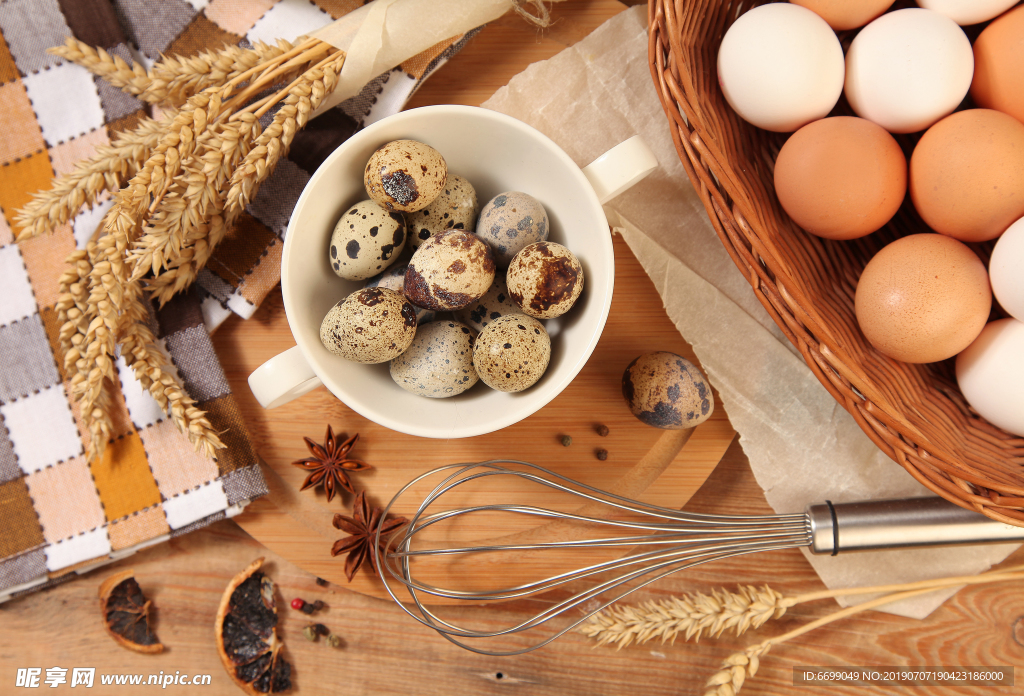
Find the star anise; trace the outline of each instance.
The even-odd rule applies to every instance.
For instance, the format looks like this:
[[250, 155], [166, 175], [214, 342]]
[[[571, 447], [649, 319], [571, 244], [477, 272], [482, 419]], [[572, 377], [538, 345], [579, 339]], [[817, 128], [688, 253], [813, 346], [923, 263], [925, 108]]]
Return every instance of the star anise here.
[[323, 484], [329, 503], [340, 487], [355, 494], [348, 472], [363, 471], [374, 467], [362, 461], [347, 457], [359, 437], [357, 433], [339, 445], [332, 428], [328, 424], [324, 445], [320, 445], [305, 436], [305, 442], [313, 456], [291, 463], [310, 472], [300, 490]]
[[408, 522], [407, 518], [390, 516], [382, 521], [383, 508], [370, 506], [365, 497], [365, 492], [360, 492], [354, 502], [354, 517], [349, 517], [336, 513], [333, 522], [333, 526], [351, 535], [335, 542], [331, 550], [332, 557], [348, 553], [345, 566], [345, 574], [350, 582], [365, 560], [376, 574], [377, 568], [372, 547], [377, 533], [377, 527], [380, 526], [380, 551], [383, 556], [388, 536]]

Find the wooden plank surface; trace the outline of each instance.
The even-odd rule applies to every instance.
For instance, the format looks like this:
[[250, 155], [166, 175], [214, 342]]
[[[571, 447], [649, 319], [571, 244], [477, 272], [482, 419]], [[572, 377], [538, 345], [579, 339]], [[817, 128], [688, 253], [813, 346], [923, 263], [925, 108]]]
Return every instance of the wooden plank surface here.
[[[305, 641], [301, 633], [308, 617], [287, 607], [282, 610], [281, 632], [294, 666], [299, 694], [498, 694], [513, 691], [548, 696], [571, 694], [703, 694], [703, 681], [717, 670], [722, 659], [767, 636], [780, 634], [837, 609], [833, 600], [799, 605], [753, 634], [702, 639], [700, 643], [650, 644], [623, 649], [597, 648], [583, 635], [569, 634], [540, 651], [509, 658], [493, 658], [462, 651], [408, 618], [395, 603], [348, 590], [344, 583], [318, 587], [312, 574], [254, 539], [229, 520], [161, 545], [66, 584], [0, 606], [0, 693], [23, 693], [14, 686], [18, 668], [95, 667], [98, 673], [168, 674], [211, 674], [212, 685], [203, 687], [168, 686], [166, 693], [240, 694], [224, 673], [214, 647], [212, 626], [221, 591], [230, 578], [256, 557], [264, 555], [285, 604], [296, 596], [327, 601], [329, 608], [319, 619], [343, 638], [342, 649]], [[750, 696], [824, 692], [819, 688], [793, 686], [793, 667], [803, 665], [829, 666], [1024, 665], [1024, 595], [1017, 586], [966, 587], [923, 622], [872, 612], [818, 630], [773, 649], [741, 692]], [[414, 97], [412, 106], [438, 102], [478, 104], [530, 62], [543, 59], [582, 37], [623, 7], [612, 0], [573, 1], [554, 4], [555, 26], [543, 33], [510, 16], [488, 27]], [[335, 402], [321, 393], [279, 420], [257, 409], [244, 381], [252, 364], [292, 345], [291, 338], [277, 330], [281, 311], [278, 293], [248, 322], [231, 320], [214, 339], [261, 455], [276, 469], [288, 474], [287, 462], [304, 454], [300, 436], [322, 437], [321, 427], [310, 433], [308, 422], [332, 423], [363, 432], [364, 423], [348, 421]], [[636, 594], [637, 601], [679, 593], [767, 583], [788, 595], [822, 588], [815, 574], [797, 550], [722, 561], [662, 581]], [[158, 656], [134, 655], [114, 645], [101, 629], [96, 591], [103, 578], [124, 567], [134, 567], [140, 583], [156, 605], [156, 630], [169, 650]], [[612, 396], [580, 413], [544, 410], [534, 432], [550, 433], [551, 441], [529, 444], [531, 455], [556, 457], [563, 452], [555, 439], [569, 424], [581, 433], [572, 447], [596, 447], [587, 430], [596, 420], [609, 424], [608, 450], [630, 462], [644, 452], [658, 433], [632, 424]], [[729, 514], [764, 514], [770, 511], [737, 442], [733, 442], [713, 473], [685, 508], [690, 511]], [[922, 687], [833, 685], [827, 692], [848, 696], [864, 694], [1018, 694], [1022, 687]], [[492, 625], [522, 620], [534, 606], [522, 604], [477, 609], [453, 609], [445, 616]], [[381, 468], [398, 456], [416, 458], [420, 453], [392, 451], [387, 439], [366, 433], [360, 452]], [[617, 241], [617, 293], [647, 280]], [[598, 369], [594, 379], [614, 382], [628, 353], [667, 347], [639, 341]], [[143, 693], [147, 690], [97, 685], [86, 694]], [[494, 441], [464, 454], [476, 459], [494, 456]], [[661, 311], [655, 299], [635, 310], [638, 320]], [[372, 492], [376, 490], [379, 471], [358, 478]], [[1006, 563], [1024, 562], [1020, 551]], [[290, 419], [309, 419], [287, 429]], [[281, 479], [294, 491], [295, 478]], [[51, 692], [67, 693], [67, 683]], [[349, 500], [333, 504], [347, 510]]]

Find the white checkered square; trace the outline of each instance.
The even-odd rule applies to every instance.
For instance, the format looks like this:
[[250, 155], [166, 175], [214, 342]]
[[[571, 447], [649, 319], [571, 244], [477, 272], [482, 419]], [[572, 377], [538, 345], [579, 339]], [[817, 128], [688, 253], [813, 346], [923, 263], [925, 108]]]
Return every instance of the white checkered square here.
[[[0, 410], [21, 469], [28, 474], [78, 455], [82, 453], [82, 444], [63, 387], [58, 385], [1, 406]], [[45, 436], [41, 436], [41, 428], [45, 428]]]
[[105, 526], [45, 547], [47, 569], [52, 572], [80, 563], [106, 556], [111, 552], [111, 545]]
[[137, 429], [141, 430], [164, 418], [166, 414], [149, 392], [142, 385], [135, 377], [134, 371], [126, 365], [123, 357], [119, 357], [116, 362], [121, 384], [121, 389], [124, 396], [131, 420]]
[[0, 249], [0, 308], [0, 326], [9, 324], [34, 314], [38, 311], [28, 276], [18, 245], [11, 244]]
[[92, 76], [85, 68], [67, 63], [24, 77], [23, 82], [31, 102], [44, 138], [50, 146], [66, 141], [89, 132], [104, 125], [104, 114], [98, 91]]
[[99, 227], [104, 217], [114, 203], [113, 198], [109, 197], [97, 203], [90, 209], [85, 208], [73, 219], [73, 235], [78, 249], [84, 249], [87, 243]]
[[302, 35], [311, 33], [333, 22], [333, 18], [308, 0], [281, 0], [259, 19], [245, 37], [252, 43], [262, 41], [274, 45], [278, 38], [294, 39]]
[[163, 504], [164, 511], [169, 525], [172, 530], [179, 529], [205, 517], [224, 510], [229, 504], [221, 481], [217, 480], [209, 484], [166, 500]]

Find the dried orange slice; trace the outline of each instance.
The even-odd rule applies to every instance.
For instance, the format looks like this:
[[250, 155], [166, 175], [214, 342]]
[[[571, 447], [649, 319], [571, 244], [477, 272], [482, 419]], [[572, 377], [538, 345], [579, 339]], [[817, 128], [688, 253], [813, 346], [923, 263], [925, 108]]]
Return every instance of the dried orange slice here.
[[121, 645], [136, 652], [152, 654], [162, 652], [164, 647], [157, 639], [149, 624], [149, 611], [152, 603], [144, 596], [134, 576], [134, 571], [129, 569], [108, 577], [100, 586], [99, 593], [104, 624], [108, 633]]
[[283, 693], [291, 688], [291, 665], [282, 656], [283, 643], [278, 639], [275, 628], [278, 621], [276, 608], [275, 585], [271, 578], [260, 570], [264, 559], [260, 557], [231, 581], [223, 594], [215, 621], [215, 629], [218, 651], [228, 674], [241, 689], [250, 695]]

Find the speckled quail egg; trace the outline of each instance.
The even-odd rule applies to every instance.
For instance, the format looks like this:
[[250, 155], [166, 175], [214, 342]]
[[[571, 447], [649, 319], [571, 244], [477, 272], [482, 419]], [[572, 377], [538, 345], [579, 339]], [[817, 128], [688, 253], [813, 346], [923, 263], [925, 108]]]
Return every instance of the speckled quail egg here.
[[577, 257], [563, 245], [551, 242], [537, 242], [526, 247], [518, 253], [509, 266], [506, 278], [510, 296], [523, 313], [538, 318], [552, 318], [560, 316], [571, 309], [582, 291], [584, 280], [583, 269]]
[[347, 280], [364, 280], [378, 273], [394, 262], [405, 247], [407, 237], [405, 220], [400, 213], [389, 213], [371, 200], [365, 200], [353, 206], [341, 216], [332, 234], [329, 252], [329, 261], [336, 275]]
[[447, 230], [431, 237], [416, 250], [409, 263], [404, 282], [404, 291], [409, 300], [418, 306], [437, 311], [451, 311], [463, 308], [484, 295], [493, 282], [495, 271], [494, 257], [490, 247], [473, 233], [457, 230]]
[[547, 213], [541, 203], [528, 194], [516, 191], [500, 193], [483, 206], [477, 224], [476, 233], [493, 248], [498, 266], [503, 268], [507, 266], [516, 254], [527, 245], [548, 239], [549, 225]]
[[391, 376], [398, 385], [410, 393], [431, 398], [445, 398], [459, 395], [474, 385], [479, 379], [473, 364], [473, 348], [475, 332], [463, 324], [452, 321], [437, 321], [420, 326], [410, 347], [391, 362], [390, 369]]
[[473, 363], [481, 380], [495, 390], [506, 392], [517, 392], [527, 389], [538, 381], [544, 373], [549, 362], [551, 349], [550, 339], [543, 325], [536, 319], [520, 314], [508, 314], [494, 320], [478, 335], [474, 349]]
[[409, 216], [410, 232], [410, 243], [415, 248], [431, 236], [447, 229], [459, 229], [471, 232], [475, 230], [479, 209], [476, 191], [470, 182], [462, 176], [449, 173], [446, 184], [440, 194], [429, 206]]
[[520, 313], [519, 308], [514, 304], [509, 296], [505, 279], [501, 274], [497, 274], [491, 287], [482, 297], [454, 313], [456, 319], [470, 326], [479, 332], [495, 319], [503, 315], [509, 314]]
[[416, 334], [416, 320], [413, 306], [400, 293], [383, 288], [370, 288], [356, 291], [334, 306], [325, 316], [320, 329], [321, 342], [332, 353], [355, 362], [369, 364], [386, 362], [395, 358], [408, 348]]
[[364, 183], [368, 196], [387, 211], [413, 212], [421, 210], [431, 204], [443, 190], [447, 176], [447, 166], [445, 160], [437, 150], [423, 143], [412, 140], [396, 140], [383, 145], [371, 155], [364, 172]]
[[632, 413], [645, 424], [664, 429], [684, 429], [695, 427], [709, 418], [714, 410], [714, 398], [711, 390], [700, 370], [690, 362], [678, 355], [668, 352], [655, 352], [642, 355], [631, 362], [624, 372], [622, 379], [622, 389], [623, 395]]
[[[389, 289], [404, 294], [403, 289], [405, 276], [408, 264], [400, 261], [381, 273], [369, 279], [364, 286], [365, 288], [380, 287]], [[433, 311], [414, 306], [418, 325], [433, 321], [437, 313]]]

